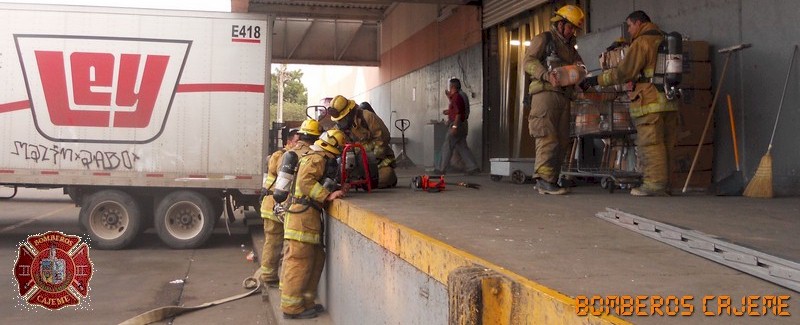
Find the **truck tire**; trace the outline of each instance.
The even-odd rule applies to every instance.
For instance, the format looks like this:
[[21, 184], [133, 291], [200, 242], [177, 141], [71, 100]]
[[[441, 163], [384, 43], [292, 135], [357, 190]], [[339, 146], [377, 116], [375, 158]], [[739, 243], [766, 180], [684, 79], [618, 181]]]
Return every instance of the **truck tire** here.
[[102, 190], [84, 197], [83, 204], [80, 209], [79, 218], [81, 225], [85, 228], [93, 242], [93, 248], [114, 250], [124, 248], [131, 244], [141, 230], [141, 211], [139, 206], [132, 196], [119, 190]]
[[170, 247], [176, 249], [185, 249], [196, 248], [205, 243], [212, 233], [217, 218], [213, 205], [207, 197], [194, 191], [180, 190], [169, 194], [158, 203], [154, 217], [154, 223], [156, 231], [162, 241]]

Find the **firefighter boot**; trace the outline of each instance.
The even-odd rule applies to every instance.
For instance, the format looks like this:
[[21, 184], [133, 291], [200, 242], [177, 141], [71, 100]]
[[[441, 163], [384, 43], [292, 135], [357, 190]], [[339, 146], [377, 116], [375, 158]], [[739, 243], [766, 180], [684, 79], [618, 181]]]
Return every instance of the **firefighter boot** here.
[[560, 187], [556, 184], [548, 182], [542, 179], [536, 179], [536, 188], [540, 194], [563, 195], [568, 193], [567, 188]]
[[319, 311], [315, 308], [310, 308], [312, 309], [307, 309], [302, 312], [298, 314], [291, 314], [283, 313], [283, 318], [286, 319], [308, 319], [315, 318], [319, 316]]

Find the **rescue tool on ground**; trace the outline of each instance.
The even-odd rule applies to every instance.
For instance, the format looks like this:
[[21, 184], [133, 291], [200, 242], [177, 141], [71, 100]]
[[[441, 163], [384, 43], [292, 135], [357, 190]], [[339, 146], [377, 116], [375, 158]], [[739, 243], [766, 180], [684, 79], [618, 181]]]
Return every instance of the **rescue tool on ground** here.
[[451, 185], [467, 187], [467, 188], [480, 189], [481, 184], [462, 182], [445, 182], [444, 175], [421, 175], [413, 177], [410, 183], [410, 188], [413, 190], [420, 190], [430, 192], [439, 192], [445, 190], [446, 185]]

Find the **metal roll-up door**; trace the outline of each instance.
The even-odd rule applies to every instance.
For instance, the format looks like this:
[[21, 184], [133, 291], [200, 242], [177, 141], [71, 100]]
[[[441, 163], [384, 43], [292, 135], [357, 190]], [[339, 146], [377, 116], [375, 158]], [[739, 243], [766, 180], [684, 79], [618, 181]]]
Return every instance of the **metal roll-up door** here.
[[483, 28], [485, 29], [497, 24], [526, 10], [533, 8], [538, 5], [548, 2], [547, 0], [485, 0], [483, 3]]

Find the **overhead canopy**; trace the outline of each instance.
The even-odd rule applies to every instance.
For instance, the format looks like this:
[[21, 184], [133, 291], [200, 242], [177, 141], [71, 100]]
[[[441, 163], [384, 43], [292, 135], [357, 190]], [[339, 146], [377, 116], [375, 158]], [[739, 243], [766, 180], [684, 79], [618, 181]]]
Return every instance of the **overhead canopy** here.
[[330, 0], [306, 1], [283, 0], [249, 0], [248, 12], [268, 13], [276, 16], [273, 39], [272, 58], [274, 63], [340, 65], [355, 65], [378, 66], [380, 62], [380, 23], [397, 3], [425, 3], [445, 5], [462, 5], [474, 2], [469, 0], [417, 0], [405, 1], [371, 0], [340, 1]]

